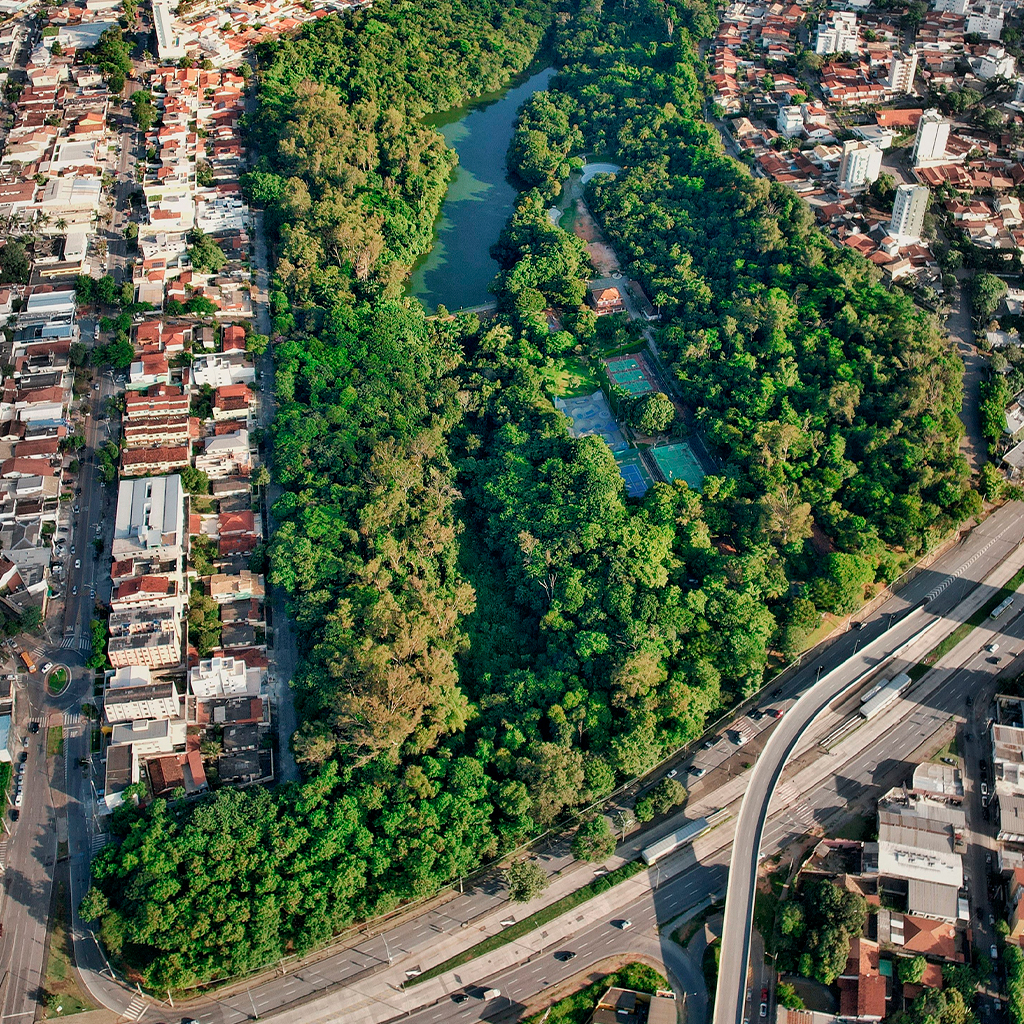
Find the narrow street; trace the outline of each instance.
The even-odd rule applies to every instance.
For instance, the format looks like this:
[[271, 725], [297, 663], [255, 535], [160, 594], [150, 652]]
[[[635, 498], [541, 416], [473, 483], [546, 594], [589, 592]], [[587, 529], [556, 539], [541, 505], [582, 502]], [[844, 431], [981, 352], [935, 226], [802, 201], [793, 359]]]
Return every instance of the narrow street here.
[[978, 473], [987, 460], [987, 445], [981, 431], [980, 410], [980, 387], [987, 373], [987, 361], [979, 352], [975, 344], [971, 320], [970, 300], [967, 293], [967, 287], [970, 276], [970, 271], [960, 270], [957, 274], [958, 284], [957, 295], [951, 304], [951, 311], [946, 322], [946, 328], [964, 362], [963, 405], [960, 416], [963, 423], [965, 432], [961, 442], [961, 450], [968, 460], [972, 473]]

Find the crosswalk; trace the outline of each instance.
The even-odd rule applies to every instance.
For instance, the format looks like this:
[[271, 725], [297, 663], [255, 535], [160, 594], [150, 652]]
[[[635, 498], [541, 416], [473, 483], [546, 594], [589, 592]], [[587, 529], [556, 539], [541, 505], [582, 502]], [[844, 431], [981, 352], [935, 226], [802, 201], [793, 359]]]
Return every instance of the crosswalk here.
[[84, 651], [92, 650], [92, 640], [88, 637], [79, 637], [75, 635], [63, 637], [60, 644], [60, 649], [76, 649]]
[[143, 997], [136, 993], [120, 1018], [118, 1018], [119, 1022], [138, 1022], [146, 1012], [147, 1005]]
[[97, 831], [91, 836], [90, 843], [90, 849], [92, 854], [96, 853], [106, 845], [109, 837], [107, 832]]
[[68, 710], [63, 713], [63, 725], [72, 726], [78, 724], [81, 719], [81, 715], [79, 711], [72, 711]]

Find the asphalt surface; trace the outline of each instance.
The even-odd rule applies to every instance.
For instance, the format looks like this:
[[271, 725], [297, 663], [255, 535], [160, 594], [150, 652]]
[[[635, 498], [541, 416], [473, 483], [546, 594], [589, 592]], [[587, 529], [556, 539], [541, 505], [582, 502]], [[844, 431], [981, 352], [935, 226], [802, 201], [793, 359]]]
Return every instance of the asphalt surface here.
[[[788, 756], [809, 723], [843, 691], [918, 634], [936, 615], [957, 621], [956, 608], [1004, 557], [1014, 552], [1024, 539], [1024, 506], [1016, 503], [1006, 506], [936, 564], [921, 574], [898, 595], [897, 603], [903, 605], [902, 614], [894, 618], [890, 626], [878, 615], [870, 628], [859, 631], [863, 636], [833, 648], [831, 660], [808, 681], [807, 691], [786, 716], [766, 746], [751, 775], [737, 825], [738, 842], [734, 843], [722, 945], [722, 961], [715, 1006], [715, 1024], [740, 1024], [747, 1015], [747, 976], [752, 928], [754, 886], [761, 855], [768, 852], [762, 845], [771, 798]], [[855, 775], [844, 780], [834, 778], [825, 783], [827, 799], [837, 808], [857, 797], [865, 781]], [[939, 711], [944, 700], [962, 701], [967, 694], [958, 690], [960, 683], [966, 684], [966, 676], [955, 682], [947, 679], [938, 696], [928, 699]], [[879, 760], [873, 747], [864, 764], [865, 770], [877, 772]], [[892, 742], [904, 746], [906, 732], [902, 728]], [[913, 605], [928, 600], [925, 610], [910, 610]], [[919, 730], [925, 721], [911, 721], [910, 728]]]

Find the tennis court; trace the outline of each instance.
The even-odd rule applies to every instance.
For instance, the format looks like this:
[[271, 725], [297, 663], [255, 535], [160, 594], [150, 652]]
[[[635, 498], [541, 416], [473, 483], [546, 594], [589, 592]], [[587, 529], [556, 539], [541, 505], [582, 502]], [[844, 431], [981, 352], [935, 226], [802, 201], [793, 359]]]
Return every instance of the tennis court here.
[[699, 461], [687, 443], [681, 443], [653, 448], [650, 453], [662, 477], [670, 483], [678, 479], [683, 480], [692, 488], [700, 490], [705, 474]]
[[631, 357], [608, 360], [607, 365], [610, 373], [615, 374], [639, 369], [639, 364], [637, 360]]
[[602, 437], [613, 452], [626, 449], [629, 445], [612, 415], [610, 407], [602, 391], [599, 390], [588, 396], [567, 399], [559, 398], [554, 399], [554, 405], [570, 419], [570, 432], [576, 437], [595, 435]]
[[655, 390], [653, 386], [646, 378], [633, 381], [616, 384], [632, 395], [641, 395], [650, 393]]
[[611, 373], [611, 377], [615, 383], [621, 385], [627, 383], [645, 379], [645, 375], [641, 369], [618, 372]]
[[652, 485], [652, 480], [649, 473], [643, 464], [636, 450], [632, 449], [615, 453], [615, 458], [624, 481], [627, 495], [631, 497], [643, 497]]

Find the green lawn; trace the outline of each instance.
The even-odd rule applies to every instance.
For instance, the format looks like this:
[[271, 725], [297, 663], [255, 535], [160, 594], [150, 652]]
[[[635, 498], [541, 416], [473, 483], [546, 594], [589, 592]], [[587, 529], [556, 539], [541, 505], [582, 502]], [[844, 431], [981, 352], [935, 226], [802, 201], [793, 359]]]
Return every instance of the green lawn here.
[[53, 670], [49, 673], [47, 680], [47, 687], [52, 694], [60, 694], [67, 686], [69, 679], [67, 669], [61, 667]]
[[591, 394], [599, 388], [599, 383], [594, 373], [580, 357], [568, 356], [556, 362], [554, 366], [546, 366], [541, 369], [541, 375], [545, 382], [546, 389], [557, 397], [574, 397], [582, 395]]
[[63, 726], [55, 726], [47, 730], [47, 756], [56, 756], [62, 754], [63, 750]]
[[68, 894], [64, 882], [58, 882], [54, 885], [51, 907], [48, 954], [44, 984], [45, 1018], [58, 1018], [96, 1009], [95, 1005], [88, 1000], [78, 985], [71, 958], [71, 946], [67, 930]]

